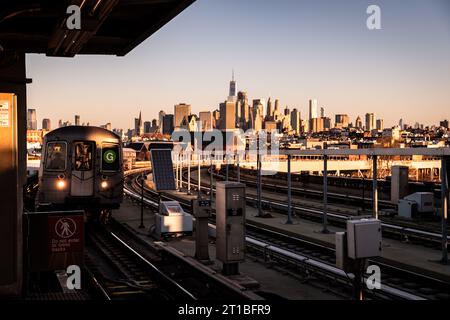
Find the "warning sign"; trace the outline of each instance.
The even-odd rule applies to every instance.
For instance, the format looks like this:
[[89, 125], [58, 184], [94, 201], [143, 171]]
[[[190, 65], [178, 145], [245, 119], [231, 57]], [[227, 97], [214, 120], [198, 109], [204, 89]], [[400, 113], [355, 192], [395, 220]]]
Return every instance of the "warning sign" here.
[[9, 105], [9, 101], [4, 100], [0, 100], [0, 127], [10, 127], [10, 116]]
[[50, 216], [48, 219], [48, 230], [49, 252], [52, 253], [64, 253], [79, 252], [83, 250], [83, 216]]

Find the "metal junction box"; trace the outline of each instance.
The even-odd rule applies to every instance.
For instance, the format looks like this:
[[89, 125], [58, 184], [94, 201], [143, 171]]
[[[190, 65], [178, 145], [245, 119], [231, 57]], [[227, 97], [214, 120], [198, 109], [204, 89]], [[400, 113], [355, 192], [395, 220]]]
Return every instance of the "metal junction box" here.
[[417, 192], [407, 196], [403, 199], [413, 201], [418, 204], [417, 205], [417, 211], [420, 213], [433, 213], [434, 211], [434, 197], [433, 193], [429, 192]]
[[193, 215], [197, 218], [209, 218], [211, 214], [211, 201], [208, 199], [193, 199], [192, 202]]
[[351, 220], [347, 221], [347, 241], [348, 257], [352, 259], [361, 259], [379, 256], [381, 255], [382, 247], [382, 241], [381, 222], [377, 219], [363, 219], [361, 220]]
[[156, 232], [159, 236], [173, 234], [191, 234], [193, 230], [193, 220], [191, 214], [185, 213], [178, 201], [164, 201], [160, 203], [160, 207], [159, 214], [155, 214], [155, 224]]
[[245, 195], [245, 185], [240, 183], [232, 182], [217, 182], [216, 191], [216, 243], [217, 259], [225, 263], [232, 263], [242, 261], [245, 255], [245, 210], [246, 206]]

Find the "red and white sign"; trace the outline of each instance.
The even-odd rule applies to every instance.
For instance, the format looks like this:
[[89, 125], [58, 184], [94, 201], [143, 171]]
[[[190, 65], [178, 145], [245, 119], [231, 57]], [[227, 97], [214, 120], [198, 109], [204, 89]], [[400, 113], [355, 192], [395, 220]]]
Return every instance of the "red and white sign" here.
[[52, 253], [62, 253], [81, 252], [83, 249], [83, 229], [84, 223], [82, 214], [78, 216], [52, 216], [48, 217], [48, 230], [49, 252]]

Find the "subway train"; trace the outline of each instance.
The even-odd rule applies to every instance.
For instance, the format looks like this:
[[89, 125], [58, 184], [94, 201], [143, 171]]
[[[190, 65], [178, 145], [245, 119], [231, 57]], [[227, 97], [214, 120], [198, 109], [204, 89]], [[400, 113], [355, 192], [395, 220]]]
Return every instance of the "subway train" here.
[[36, 200], [37, 211], [74, 210], [84, 210], [87, 217], [104, 220], [111, 214], [111, 210], [119, 208], [123, 197], [123, 186], [124, 180], [122, 160], [122, 147], [121, 138], [112, 132], [98, 127], [84, 126], [69, 126], [56, 129], [46, 134], [44, 138], [41, 161], [39, 171], [39, 188]]

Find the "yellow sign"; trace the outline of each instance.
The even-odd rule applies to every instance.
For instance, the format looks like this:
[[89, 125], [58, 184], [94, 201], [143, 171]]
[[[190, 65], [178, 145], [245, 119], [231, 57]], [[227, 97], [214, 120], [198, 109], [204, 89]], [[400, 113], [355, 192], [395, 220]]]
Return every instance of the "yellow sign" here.
[[9, 127], [10, 125], [10, 116], [9, 105], [9, 101], [5, 100], [0, 100], [0, 127]]

